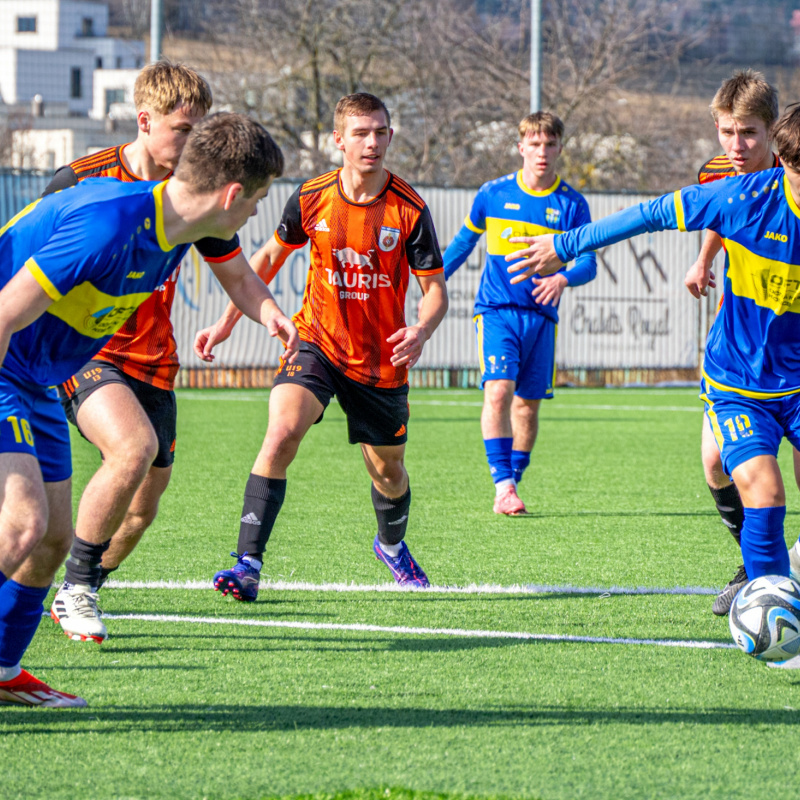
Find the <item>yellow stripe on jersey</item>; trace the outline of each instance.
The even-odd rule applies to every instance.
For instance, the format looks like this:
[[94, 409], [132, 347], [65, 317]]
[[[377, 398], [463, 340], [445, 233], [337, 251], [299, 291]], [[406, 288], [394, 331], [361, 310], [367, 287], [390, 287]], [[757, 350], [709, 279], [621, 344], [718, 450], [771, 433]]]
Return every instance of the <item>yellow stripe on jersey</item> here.
[[60, 319], [82, 335], [92, 338], [99, 338], [114, 335], [136, 309], [140, 305], [151, 296], [153, 292], [144, 292], [118, 296], [107, 295], [87, 281], [73, 288], [59, 300], [48, 308], [47, 312]]
[[794, 389], [789, 391], [768, 393], [766, 392], [758, 392], [725, 385], [708, 377], [705, 371], [702, 369], [702, 375], [705, 381], [711, 386], [716, 389], [737, 394], [746, 397], [756, 399], [774, 399], [793, 395], [800, 394], [800, 389]]
[[478, 314], [473, 317], [473, 321], [476, 325], [477, 345], [481, 374], [485, 374], [485, 364], [483, 354], [483, 314]]
[[783, 183], [784, 193], [788, 204], [795, 216], [800, 217], [800, 211], [795, 201], [786, 175], [784, 173]]
[[35, 208], [41, 200], [41, 197], [28, 205], [8, 221], [0, 230], [0, 237], [11, 227]]
[[525, 183], [523, 177], [523, 170], [521, 169], [517, 171], [516, 180], [517, 184], [522, 191], [529, 195], [536, 197], [543, 197], [555, 192], [561, 182], [560, 176], [556, 176], [556, 179], [552, 186], [544, 190], [534, 190], [529, 188]]
[[465, 219], [464, 224], [468, 229], [477, 234], [483, 234], [485, 231], [485, 229], [481, 229], [474, 225], [470, 219], [468, 215]]
[[508, 255], [524, 248], [525, 244], [509, 242], [510, 237], [526, 236], [531, 237], [546, 234], [557, 234], [563, 231], [524, 221], [503, 219], [487, 217], [487, 251], [489, 255]]
[[800, 266], [766, 258], [754, 253], [735, 241], [725, 239], [724, 243], [728, 254], [728, 265], [727, 276], [731, 282], [731, 287], [734, 294], [754, 301], [758, 306], [768, 308], [778, 315], [788, 312], [800, 314]]
[[153, 194], [155, 202], [156, 231], [158, 243], [163, 252], [167, 252], [173, 249], [173, 245], [170, 244], [165, 234], [164, 225], [163, 192], [167, 182], [163, 181], [153, 188]]
[[44, 273], [36, 262], [32, 256], [25, 262], [25, 266], [48, 296], [55, 302], [61, 300], [62, 296], [58, 289], [54, 286], [48, 277]]
[[676, 190], [673, 195], [674, 199], [676, 215], [678, 230], [686, 232], [685, 219], [685, 215], [680, 190]]
[[706, 403], [707, 407], [706, 411], [712, 431], [719, 449], [722, 452], [724, 441], [724, 437], [721, 430], [716, 413], [713, 408], [713, 403], [705, 392], [700, 394], [700, 399]]

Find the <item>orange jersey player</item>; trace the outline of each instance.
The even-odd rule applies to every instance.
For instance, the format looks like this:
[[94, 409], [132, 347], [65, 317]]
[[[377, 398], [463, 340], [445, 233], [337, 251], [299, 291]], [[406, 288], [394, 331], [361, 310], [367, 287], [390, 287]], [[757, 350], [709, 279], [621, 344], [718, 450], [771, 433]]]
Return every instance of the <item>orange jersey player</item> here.
[[[103, 454], [103, 463], [86, 488], [79, 504], [74, 543], [67, 563], [65, 581], [53, 600], [51, 614], [70, 638], [85, 641], [102, 641], [108, 633], [97, 609], [97, 589], [132, 551], [156, 515], [159, 501], [169, 482], [175, 453], [177, 407], [173, 387], [179, 365], [170, 314], [175, 295], [179, 266], [93, 359], [59, 388], [67, 416]], [[136, 80], [134, 95], [137, 111], [138, 132], [136, 141], [87, 156], [59, 169], [46, 191], [62, 190], [87, 178], [108, 177], [127, 182], [166, 179], [172, 175], [190, 133], [212, 106], [211, 91], [203, 78], [187, 66], [161, 61], [144, 68]], [[228, 241], [206, 238], [196, 244], [205, 259], [219, 269], [249, 269], [236, 237]]]
[[[399, 584], [424, 588], [429, 581], [404, 542], [411, 500], [408, 477], [403, 463], [409, 416], [407, 371], [420, 357], [423, 346], [446, 312], [447, 302], [441, 256], [429, 210], [416, 191], [382, 165], [392, 134], [388, 110], [376, 96], [362, 93], [343, 97], [336, 106], [333, 140], [344, 156], [344, 167], [304, 183], [288, 201], [277, 231], [252, 261], [268, 283], [292, 251], [310, 242], [310, 267], [302, 308], [294, 317], [302, 343], [295, 364], [281, 366], [270, 394], [268, 431], [246, 487], [239, 534], [237, 565], [214, 575], [214, 588], [245, 602], [256, 600], [263, 553], [285, 496], [287, 470], [310, 426], [319, 421], [334, 395], [347, 417], [350, 444], [359, 444], [370, 477], [378, 530], [372, 550]], [[194, 350], [207, 361], [214, 345], [227, 337], [240, 314], [231, 305], [216, 325], [197, 334]], [[410, 275], [414, 274], [423, 292], [418, 325], [407, 325], [403, 311]]]

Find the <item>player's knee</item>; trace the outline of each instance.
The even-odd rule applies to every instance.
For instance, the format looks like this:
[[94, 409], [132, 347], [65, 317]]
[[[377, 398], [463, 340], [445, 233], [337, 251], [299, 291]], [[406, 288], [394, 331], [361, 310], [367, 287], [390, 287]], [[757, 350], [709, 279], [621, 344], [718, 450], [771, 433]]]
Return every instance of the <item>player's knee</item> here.
[[8, 555], [9, 561], [14, 564], [18, 564], [25, 560], [35, 548], [41, 544], [47, 532], [47, 520], [43, 510], [34, 510], [13, 520], [4, 519], [0, 521], [3, 527], [4, 549]]
[[703, 447], [701, 455], [703, 468], [706, 481], [709, 485], [715, 488], [721, 488], [729, 484], [730, 480], [723, 470], [720, 454], [718, 449], [712, 449]]
[[125, 476], [133, 482], [142, 482], [158, 453], [158, 441], [154, 432], [150, 431], [150, 435], [144, 435], [140, 438], [132, 438], [118, 444], [113, 450], [103, 453], [106, 464], [117, 473]]
[[277, 462], [287, 466], [294, 459], [305, 432], [289, 426], [279, 426], [271, 426], [262, 448], [262, 455], [270, 462]]
[[379, 489], [381, 493], [388, 497], [397, 497], [403, 495], [408, 486], [408, 476], [402, 461], [388, 462], [383, 464], [376, 481], [379, 485]]

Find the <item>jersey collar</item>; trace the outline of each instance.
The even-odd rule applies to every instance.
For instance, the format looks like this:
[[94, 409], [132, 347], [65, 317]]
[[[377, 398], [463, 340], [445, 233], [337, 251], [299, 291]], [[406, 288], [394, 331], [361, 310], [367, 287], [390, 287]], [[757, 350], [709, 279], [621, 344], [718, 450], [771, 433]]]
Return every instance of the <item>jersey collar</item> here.
[[537, 197], [543, 197], [555, 192], [561, 182], [560, 176], [556, 174], [556, 179], [551, 187], [545, 190], [532, 190], [524, 183], [523, 176], [523, 171], [521, 168], [517, 173], [516, 179], [519, 187], [522, 191], [529, 195]]
[[796, 217], [800, 218], [800, 209], [797, 205], [792, 194], [791, 189], [786, 176], [784, 172], [783, 181], [783, 191], [790, 209]]

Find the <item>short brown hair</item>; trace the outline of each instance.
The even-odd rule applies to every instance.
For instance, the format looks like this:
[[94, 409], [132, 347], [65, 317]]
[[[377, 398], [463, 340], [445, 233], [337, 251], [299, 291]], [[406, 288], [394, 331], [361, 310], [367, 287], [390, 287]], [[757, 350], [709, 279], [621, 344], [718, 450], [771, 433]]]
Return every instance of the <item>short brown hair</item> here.
[[794, 106], [783, 113], [772, 128], [772, 135], [775, 146], [782, 161], [786, 166], [795, 171], [800, 171], [800, 106]]
[[778, 91], [767, 82], [763, 74], [750, 69], [736, 71], [732, 77], [722, 83], [715, 95], [710, 106], [713, 118], [716, 122], [721, 114], [729, 114], [736, 120], [750, 115], [761, 119], [769, 129], [778, 117]]
[[391, 127], [391, 120], [389, 112], [382, 100], [370, 93], [356, 93], [342, 97], [337, 103], [334, 113], [334, 129], [341, 133], [344, 129], [346, 116], [363, 116], [382, 111], [386, 118], [387, 127]]
[[189, 185], [196, 193], [210, 193], [234, 181], [243, 185], [246, 196], [251, 196], [272, 178], [279, 177], [283, 172], [284, 158], [280, 149], [267, 131], [257, 122], [243, 114], [231, 113], [218, 113], [205, 118], [194, 127], [189, 135], [175, 171], [175, 177]]
[[563, 139], [564, 129], [564, 123], [558, 116], [551, 112], [543, 111], [538, 111], [528, 115], [521, 120], [518, 126], [519, 138], [521, 142], [529, 134], [537, 134], [542, 133], [559, 139]]
[[170, 114], [178, 104], [182, 103], [198, 112], [207, 113], [212, 105], [212, 94], [209, 85], [203, 77], [193, 69], [183, 64], [175, 63], [162, 59], [143, 68], [137, 77], [134, 87], [134, 101], [137, 111], [146, 108], [163, 115]]

